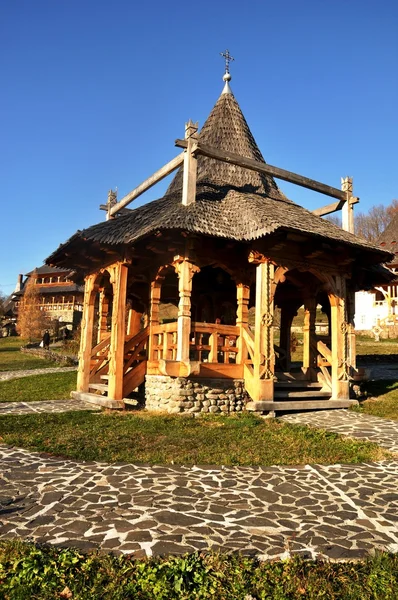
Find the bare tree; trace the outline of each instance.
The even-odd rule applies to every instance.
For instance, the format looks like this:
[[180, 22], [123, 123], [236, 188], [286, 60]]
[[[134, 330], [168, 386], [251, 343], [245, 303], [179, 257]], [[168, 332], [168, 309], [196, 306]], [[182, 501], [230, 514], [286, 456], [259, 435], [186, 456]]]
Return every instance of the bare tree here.
[[0, 318], [4, 316], [5, 312], [5, 307], [6, 297], [0, 290]]
[[28, 338], [29, 340], [41, 338], [45, 329], [49, 327], [50, 323], [50, 320], [40, 305], [40, 293], [31, 279], [27, 284], [25, 290], [18, 307], [18, 313], [17, 330], [21, 337]]
[[372, 242], [376, 242], [389, 224], [394, 216], [398, 211], [398, 200], [394, 199], [389, 206], [385, 206], [380, 204], [372, 207], [367, 214], [363, 213], [357, 213], [355, 216], [355, 233], [360, 236]]

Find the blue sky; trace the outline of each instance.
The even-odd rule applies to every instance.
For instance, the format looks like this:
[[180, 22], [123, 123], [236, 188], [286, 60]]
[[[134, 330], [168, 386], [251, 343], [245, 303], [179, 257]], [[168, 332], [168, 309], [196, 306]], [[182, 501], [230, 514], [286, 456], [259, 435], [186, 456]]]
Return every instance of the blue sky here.
[[[397, 111], [398, 81], [398, 3], [394, 0], [298, 0], [227, 2], [212, 0], [139, 3], [125, 0], [0, 0], [0, 68], [3, 88], [0, 97], [0, 176], [2, 196], [0, 291], [7, 294], [13, 290], [18, 275], [41, 265], [46, 257], [77, 230], [105, 219], [98, 206], [106, 201], [107, 191], [117, 186], [120, 198], [178, 153], [173, 140], [183, 136], [185, 121], [191, 118], [202, 125], [222, 90], [223, 61], [219, 54], [228, 47], [235, 60], [231, 66], [231, 86], [266, 161], [339, 188], [341, 176], [354, 176], [354, 193], [362, 198], [358, 209], [366, 212], [373, 204], [388, 204], [398, 196], [397, 168], [398, 140]], [[310, 209], [330, 203], [332, 199], [279, 181], [287, 196]], [[165, 180], [129, 207], [160, 197], [168, 184]]]

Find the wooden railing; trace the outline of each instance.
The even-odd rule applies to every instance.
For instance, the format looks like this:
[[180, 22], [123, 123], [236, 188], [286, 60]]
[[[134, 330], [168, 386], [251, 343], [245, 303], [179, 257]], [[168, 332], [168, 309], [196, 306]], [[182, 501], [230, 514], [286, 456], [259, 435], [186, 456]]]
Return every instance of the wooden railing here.
[[124, 353], [123, 384], [123, 395], [126, 397], [145, 380], [147, 356], [148, 354], [149, 327], [146, 327], [133, 337], [127, 337], [125, 342]]
[[215, 323], [208, 323], [194, 322], [191, 324], [190, 359], [194, 361], [212, 363], [236, 364], [236, 358], [239, 350], [238, 345], [238, 341], [240, 330], [238, 326], [227, 325]]
[[249, 364], [253, 364], [254, 362], [254, 335], [252, 331], [247, 326], [242, 329], [242, 335], [245, 346], [248, 353], [248, 358], [247, 363]]
[[176, 360], [177, 346], [177, 322], [151, 326], [151, 340], [150, 359], [155, 361], [164, 360]]
[[[149, 328], [147, 327], [134, 336], [126, 337], [124, 349], [123, 378], [124, 395], [126, 395], [135, 388], [144, 380], [145, 374], [145, 366], [147, 358], [147, 348], [149, 332]], [[109, 361], [110, 336], [108, 336], [92, 348], [90, 368], [90, 383], [96, 383], [101, 381], [101, 375], [108, 375]]]
[[149, 327], [146, 327], [134, 336], [126, 338], [124, 349], [124, 364], [123, 373], [125, 374], [135, 367], [141, 362], [147, 359], [147, 345], [149, 333]]
[[331, 373], [329, 369], [332, 364], [332, 353], [329, 347], [322, 340], [318, 340], [316, 343], [312, 344], [312, 350], [316, 353], [317, 359], [317, 365], [321, 372], [318, 377], [319, 381], [322, 381], [325, 387], [331, 389], [332, 387], [332, 382]]
[[95, 380], [102, 374], [107, 372], [107, 369], [109, 361], [108, 355], [109, 353], [110, 339], [110, 335], [105, 338], [93, 348], [91, 352], [90, 369], [90, 382], [94, 382], [94, 378]]

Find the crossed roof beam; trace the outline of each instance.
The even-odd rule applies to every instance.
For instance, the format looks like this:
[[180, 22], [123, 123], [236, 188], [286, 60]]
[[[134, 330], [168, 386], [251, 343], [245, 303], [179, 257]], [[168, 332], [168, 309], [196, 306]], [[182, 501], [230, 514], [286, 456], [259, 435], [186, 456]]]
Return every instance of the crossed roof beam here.
[[193, 127], [193, 123], [189, 121], [186, 125], [186, 139], [176, 139], [175, 145], [185, 150], [157, 171], [119, 201], [112, 205], [108, 203], [100, 206], [100, 208], [107, 211], [107, 219], [113, 218], [116, 214], [124, 212], [125, 207], [153, 186], [184, 164], [184, 169], [190, 176], [185, 178], [187, 181], [183, 188], [183, 204], [190, 204], [196, 188], [196, 161], [198, 154], [224, 162], [235, 165], [280, 179], [337, 199], [338, 201], [312, 211], [314, 215], [325, 216], [343, 209], [343, 229], [353, 233], [353, 205], [359, 202], [359, 198], [353, 195], [352, 178], [347, 177], [342, 180], [342, 190], [290, 171], [213, 147], [201, 144], [197, 138], [197, 125]]

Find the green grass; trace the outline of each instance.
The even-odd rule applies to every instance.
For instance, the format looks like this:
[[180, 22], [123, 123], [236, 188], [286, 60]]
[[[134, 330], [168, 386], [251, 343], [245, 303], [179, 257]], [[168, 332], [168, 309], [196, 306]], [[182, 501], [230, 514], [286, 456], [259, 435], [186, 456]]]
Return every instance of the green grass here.
[[20, 350], [21, 346], [26, 344], [28, 340], [18, 337], [8, 337], [4, 338], [0, 338], [0, 371], [30, 370], [38, 368], [44, 368], [58, 366], [55, 362], [24, 354]]
[[233, 416], [204, 416], [193, 418], [181, 415], [155, 415], [143, 412], [95, 413], [83, 411], [54, 414], [10, 415], [0, 417], [0, 442], [15, 446], [67, 457], [90, 461], [168, 464], [262, 465], [320, 463], [324, 464], [343, 463], [357, 463], [392, 458], [391, 454], [375, 445], [367, 442], [348, 439], [329, 432], [280, 422], [276, 420], [264, 420], [249, 414]]
[[361, 403], [359, 407], [353, 407], [354, 410], [375, 416], [381, 417], [394, 420], [398, 420], [398, 382], [380, 380], [376, 381], [368, 382], [365, 387], [369, 398]]
[[77, 375], [75, 370], [71, 372], [64, 372], [33, 375], [1, 382], [0, 383], [0, 402], [23, 401], [23, 402], [49, 400], [66, 399], [70, 397], [70, 392], [76, 389], [76, 381]]
[[375, 355], [385, 355], [398, 354], [398, 339], [382, 339], [377, 343], [373, 338], [364, 336], [356, 336], [356, 348], [358, 356]]
[[97, 553], [84, 554], [76, 550], [50, 547], [11, 541], [0, 542], [0, 597], [4, 600], [52, 600], [56, 598], [71, 598], [75, 600], [197, 600], [201, 599], [224, 600], [228, 597], [232, 600], [313, 600], [317, 599], [338, 600], [398, 600], [398, 555], [382, 553], [363, 561], [340, 563], [332, 563], [325, 561], [308, 561], [298, 557], [283, 561], [261, 562], [249, 557], [211, 553], [199, 553], [177, 557], [168, 557], [156, 559], [136, 560], [128, 556], [101, 555]]

